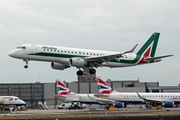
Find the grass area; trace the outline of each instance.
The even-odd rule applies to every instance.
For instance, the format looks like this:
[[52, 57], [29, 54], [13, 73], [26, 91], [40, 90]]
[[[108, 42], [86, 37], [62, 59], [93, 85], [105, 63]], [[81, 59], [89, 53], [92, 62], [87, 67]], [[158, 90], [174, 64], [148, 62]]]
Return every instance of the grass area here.
[[[94, 117], [105, 116], [105, 113], [101, 114], [94, 114], [88, 113], [90, 114], [74, 114], [58, 115], [22, 115], [18, 116], [18, 118], [25, 119], [30, 119], [45, 118], [65, 118], [69, 117], [67, 118], [74, 117]], [[145, 113], [116, 113], [108, 114], [108, 116], [129, 116], [127, 115], [131, 116], [131, 115], [135, 116], [138, 115], [136, 116], [143, 115], [180, 115], [180, 111], [167, 111], [163, 112], [153, 112], [147, 113], [149, 112]], [[13, 119], [15, 118], [16, 120], [17, 116], [14, 115], [10, 116], [4, 115], [5, 116], [0, 116], [0, 119]]]

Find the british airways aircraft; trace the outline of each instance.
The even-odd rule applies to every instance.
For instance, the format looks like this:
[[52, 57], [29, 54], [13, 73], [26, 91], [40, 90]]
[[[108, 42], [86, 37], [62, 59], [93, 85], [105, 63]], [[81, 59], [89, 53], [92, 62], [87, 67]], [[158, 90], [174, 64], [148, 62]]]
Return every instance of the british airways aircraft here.
[[56, 97], [65, 98], [67, 102], [68, 101], [75, 102], [79, 102], [83, 104], [96, 104], [110, 106], [110, 105], [115, 107], [120, 108], [124, 107], [124, 103], [118, 102], [113, 101], [115, 100], [111, 100], [100, 98], [95, 97], [94, 94], [78, 94], [70, 91], [66, 86], [66, 85], [61, 82], [57, 80], [56, 79], [56, 83], [58, 92], [58, 96], [54, 96]]
[[88, 69], [90, 74], [95, 74], [96, 72], [97, 71], [93, 68], [102, 67], [108, 67], [113, 68], [122, 67], [126, 67], [139, 65], [153, 63], [161, 61], [162, 58], [169, 57], [173, 55], [170, 55], [155, 57], [156, 48], [157, 46], [160, 33], [153, 33], [152, 35], [137, 53], [133, 53], [133, 52], [137, 46], [137, 45], [129, 51], [121, 52], [100, 51], [100, 50], [81, 49], [77, 48], [59, 47], [47, 45], [26, 44], [18, 46], [17, 48], [13, 50], [8, 54], [9, 56], [14, 58], [21, 59], [26, 63], [25, 68], [28, 68], [28, 62], [32, 60], [37, 61], [51, 62], [51, 65], [52, 69], [61, 70], [63, 70], [70, 67], [77, 67], [78, 69], [77, 74], [78, 76], [83, 75], [83, 71], [80, 69]]
[[8, 105], [12, 105], [19, 106], [26, 105], [26, 102], [25, 102], [17, 97], [15, 96], [0, 96], [0, 104]]
[[180, 93], [145, 93], [127, 92], [121, 93], [123, 92], [118, 92], [112, 89], [106, 82], [101, 80], [100, 78], [96, 78], [99, 91], [99, 94], [98, 94], [94, 96], [106, 99], [115, 100], [113, 101], [123, 102], [125, 105], [130, 104], [146, 104], [151, 107], [157, 106], [160, 105], [164, 107], [174, 107], [175, 104], [180, 104]]

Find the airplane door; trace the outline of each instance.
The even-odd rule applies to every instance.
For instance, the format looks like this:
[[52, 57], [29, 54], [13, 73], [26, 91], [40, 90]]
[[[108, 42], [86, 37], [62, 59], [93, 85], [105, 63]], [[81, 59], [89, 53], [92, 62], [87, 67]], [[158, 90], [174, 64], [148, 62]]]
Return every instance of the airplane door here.
[[122, 100], [122, 96], [123, 95], [119, 94], [119, 100]]
[[37, 48], [36, 45], [32, 45], [32, 53], [36, 53], [37, 52]]

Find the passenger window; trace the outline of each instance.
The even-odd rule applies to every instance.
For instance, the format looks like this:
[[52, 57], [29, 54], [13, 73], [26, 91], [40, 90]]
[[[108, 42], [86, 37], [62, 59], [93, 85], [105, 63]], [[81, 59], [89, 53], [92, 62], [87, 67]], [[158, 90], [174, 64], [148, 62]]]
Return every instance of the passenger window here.
[[70, 51], [67, 52], [70, 53]]
[[63, 50], [60, 51], [63, 52]]
[[59, 50], [58, 51], [59, 53]]
[[78, 53], [81, 54], [81, 52]]

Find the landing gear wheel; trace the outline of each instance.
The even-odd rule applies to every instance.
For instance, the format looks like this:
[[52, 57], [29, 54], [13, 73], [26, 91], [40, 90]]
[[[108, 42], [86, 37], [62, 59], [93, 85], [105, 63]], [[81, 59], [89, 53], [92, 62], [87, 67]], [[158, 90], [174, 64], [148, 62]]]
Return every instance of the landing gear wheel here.
[[28, 67], [28, 65], [25, 65], [24, 68], [27, 69]]
[[77, 71], [77, 75], [80, 76], [84, 75], [83, 74], [83, 71]]
[[96, 72], [96, 70], [94, 69], [92, 69], [90, 70], [89, 71], [90, 74], [95, 74]]

